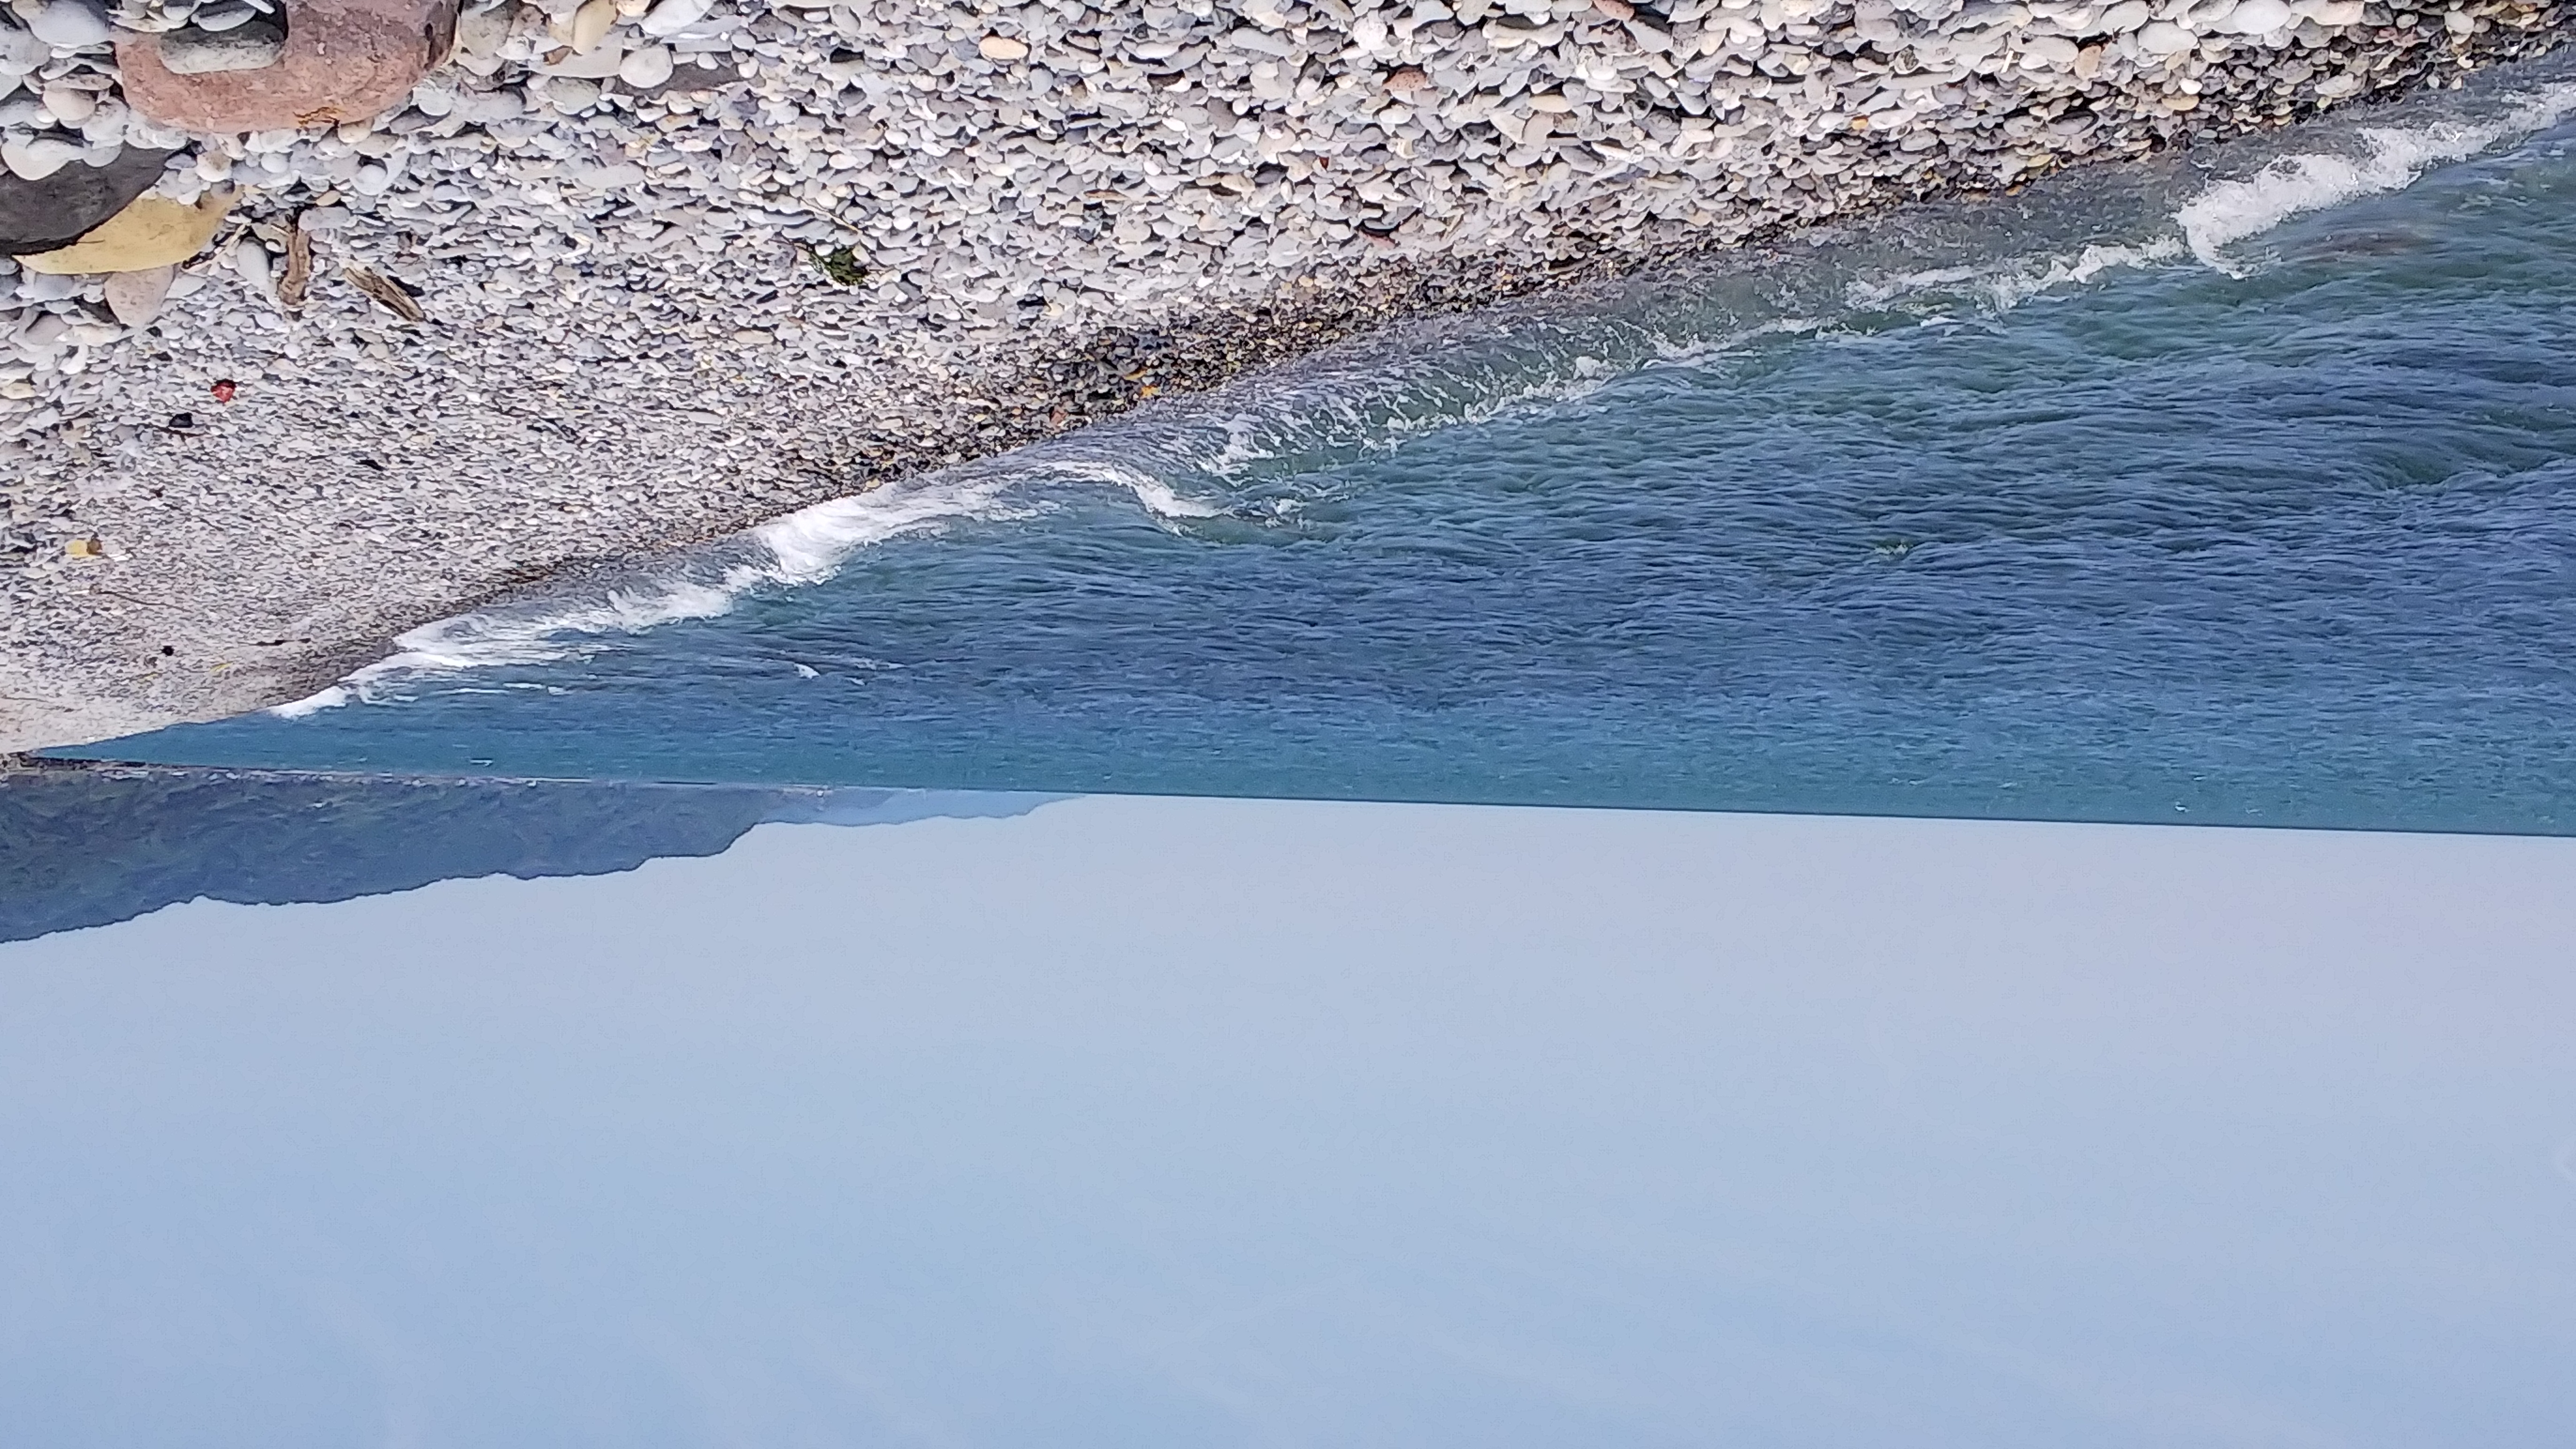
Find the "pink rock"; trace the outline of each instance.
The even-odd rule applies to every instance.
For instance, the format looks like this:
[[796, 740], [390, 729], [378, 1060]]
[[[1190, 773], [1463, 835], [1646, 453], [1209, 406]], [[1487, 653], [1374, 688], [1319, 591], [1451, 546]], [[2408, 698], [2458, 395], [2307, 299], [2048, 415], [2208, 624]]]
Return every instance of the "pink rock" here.
[[426, 72], [443, 63], [454, 43], [458, 0], [288, 0], [288, 33], [279, 60], [264, 68], [180, 74], [161, 64], [157, 36], [121, 34], [117, 50], [126, 102], [155, 124], [210, 134], [316, 128], [369, 119], [401, 104]]

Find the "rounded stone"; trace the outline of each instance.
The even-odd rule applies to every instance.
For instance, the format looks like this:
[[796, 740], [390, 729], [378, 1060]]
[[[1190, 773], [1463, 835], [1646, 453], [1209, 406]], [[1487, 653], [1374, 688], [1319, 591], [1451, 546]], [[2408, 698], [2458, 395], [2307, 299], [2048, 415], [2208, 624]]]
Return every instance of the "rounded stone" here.
[[250, 22], [261, 13], [246, 3], [224, 3], [201, 7], [192, 14], [191, 25], [211, 33], [220, 33]]
[[42, 95], [42, 102], [46, 110], [58, 120], [77, 128], [88, 121], [98, 108], [97, 93], [60, 83], [45, 86]]
[[639, 29], [646, 35], [661, 38], [672, 36], [704, 19], [712, 9], [711, 0], [660, 0], [639, 23]]
[[0, 254], [14, 255], [55, 250], [76, 241], [117, 214], [156, 183], [161, 174], [168, 151], [129, 148], [104, 167], [63, 166], [38, 180], [27, 180], [13, 173], [0, 173]]
[[618, 79], [628, 86], [642, 89], [658, 86], [671, 79], [675, 67], [670, 51], [664, 47], [655, 45], [640, 48], [626, 54], [619, 66]]
[[30, 137], [12, 136], [0, 143], [0, 163], [13, 178], [30, 183], [43, 182], [69, 166], [81, 156], [83, 147], [57, 134], [42, 134]]
[[586, 54], [599, 46], [619, 17], [613, 0], [587, 0], [575, 11], [570, 28], [570, 48], [577, 54]]
[[2288, 28], [2295, 21], [2290, 7], [2282, 0], [2240, 0], [2227, 18], [2226, 29], [2242, 35], [2262, 35]]
[[104, 43], [111, 38], [111, 28], [106, 8], [89, 0], [46, 0], [27, 21], [28, 30], [38, 39], [57, 49], [74, 49]]
[[548, 103], [562, 115], [576, 115], [596, 104], [600, 98], [601, 86], [594, 80], [560, 76], [543, 81], [543, 91]]
[[168, 296], [176, 271], [174, 263], [112, 274], [104, 286], [103, 299], [116, 320], [129, 328], [142, 328], [157, 318]]
[[217, 134], [286, 129], [309, 129], [370, 119], [403, 104], [423, 75], [444, 61], [454, 42], [457, 0], [294, 0], [280, 56], [265, 68], [185, 74], [163, 64], [159, 36], [140, 35], [119, 42], [118, 58], [126, 100], [133, 110], [158, 126]]
[[2155, 56], [2173, 55], [2190, 49], [2195, 43], [2191, 33], [2171, 21], [2156, 21], [2144, 27], [2138, 34], [2138, 43], [2142, 51]]

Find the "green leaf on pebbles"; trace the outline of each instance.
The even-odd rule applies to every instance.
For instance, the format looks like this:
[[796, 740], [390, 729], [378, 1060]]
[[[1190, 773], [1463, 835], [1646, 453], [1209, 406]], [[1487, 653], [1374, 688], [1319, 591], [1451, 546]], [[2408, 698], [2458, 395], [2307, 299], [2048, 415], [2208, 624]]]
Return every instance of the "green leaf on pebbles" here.
[[868, 272], [851, 247], [843, 246], [814, 253], [814, 260], [818, 268], [833, 282], [844, 287], [859, 287], [867, 281]]

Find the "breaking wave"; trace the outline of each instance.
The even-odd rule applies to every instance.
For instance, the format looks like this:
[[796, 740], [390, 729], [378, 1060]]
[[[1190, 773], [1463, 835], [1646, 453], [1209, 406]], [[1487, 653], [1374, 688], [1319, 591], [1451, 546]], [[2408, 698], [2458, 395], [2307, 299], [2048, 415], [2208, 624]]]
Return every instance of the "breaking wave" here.
[[2370, 126], [2357, 131], [2361, 155], [2334, 152], [2289, 154], [2273, 160], [2249, 177], [2215, 183], [2183, 206], [2175, 216], [2192, 254], [2204, 265], [2238, 276], [2242, 269], [2224, 254], [2224, 248], [2273, 229], [2295, 216], [2333, 207], [2370, 195], [2403, 189], [2435, 166], [2466, 160], [2501, 144], [2522, 139], [2554, 126], [2576, 110], [2576, 84], [2556, 83], [2508, 99], [2502, 115], [2479, 119], [2443, 119], [2412, 127]]

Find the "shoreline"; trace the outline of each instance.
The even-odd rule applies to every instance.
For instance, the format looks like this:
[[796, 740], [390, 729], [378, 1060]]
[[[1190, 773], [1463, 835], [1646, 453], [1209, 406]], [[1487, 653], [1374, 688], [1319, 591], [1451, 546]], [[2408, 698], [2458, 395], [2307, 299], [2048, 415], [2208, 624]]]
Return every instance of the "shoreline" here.
[[[400, 212], [406, 196], [443, 207], [449, 171], [371, 197], [283, 187], [236, 209], [249, 230], [191, 272], [198, 279], [148, 330], [102, 340], [56, 394], [9, 402], [8, 526], [33, 546], [0, 556], [0, 753], [72, 744], [303, 698], [380, 653], [407, 628], [597, 565], [701, 541], [877, 484], [1048, 438], [1158, 397], [1204, 389], [1402, 320], [1470, 310], [1977, 186], [2264, 128], [2552, 48], [2557, 8], [2487, 6], [2530, 27], [2439, 25], [2304, 46], [2214, 36], [2156, 74], [2198, 93], [2159, 89], [2145, 104], [2103, 78], [2013, 63], [2001, 76], [1963, 71], [1958, 102], [1927, 114], [1998, 118], [1993, 128], [2089, 96], [2082, 130], [2051, 142], [1944, 151], [1937, 176], [1905, 149], [1910, 133], [1843, 122], [1704, 169], [1577, 184], [1543, 226], [1499, 236], [1497, 218], [1515, 208], [1490, 197], [1442, 234], [1345, 228], [1341, 246], [1274, 269], [1210, 264], [1187, 237], [1130, 244], [1117, 230], [1163, 214], [1161, 203], [1103, 205], [1116, 246], [1142, 247], [1102, 280], [1111, 290], [978, 297], [1011, 268], [1006, 257], [915, 288], [898, 247], [870, 252], [873, 285], [846, 287], [817, 262], [846, 231], [784, 212], [728, 239], [712, 212], [620, 250], [636, 221], [633, 194], [548, 174], [528, 194], [557, 202], [551, 235], [506, 207], [474, 205], [434, 226]], [[395, 325], [351, 288], [319, 288], [290, 312], [241, 262], [266, 227], [304, 225], [325, 262], [372, 261], [416, 293], [428, 321]], [[1782, 17], [1778, 36], [1817, 55], [1900, 57], [1940, 43], [1915, 25], [1913, 47], [1885, 42], [1884, 24], [1914, 23], [1842, 6]], [[1311, 222], [1346, 189], [1381, 190], [1420, 163], [1387, 157], [1348, 181], [1283, 161], [1209, 173], [1276, 188]], [[797, 63], [761, 65], [662, 117], [670, 136], [803, 78]], [[1629, 26], [1611, 4], [1559, 22], [1613, 48]], [[991, 65], [918, 71], [938, 87], [1019, 84]], [[478, 159], [509, 151], [511, 122], [457, 125]], [[1620, 206], [1654, 195], [1677, 215], [1585, 220], [1602, 197]], [[448, 103], [532, 83], [505, 60]], [[1855, 137], [1858, 160], [1819, 179], [1789, 172]], [[529, 146], [581, 132], [568, 113], [525, 131]], [[638, 127], [655, 98], [607, 118], [610, 132]], [[1350, 62], [1376, 84], [1401, 50]], [[1234, 75], [1212, 58], [1199, 91], [1218, 94]], [[1095, 140], [1061, 153], [1067, 164], [1116, 152]], [[234, 401], [205, 396], [209, 374], [238, 381]], [[2047, 59], [2053, 29], [2008, 46]], [[1748, 81], [1732, 115], [1757, 102], [1787, 114]], [[851, 126], [880, 125], [882, 113], [851, 102]], [[97, 538], [100, 557], [72, 558], [70, 541]], [[799, 17], [753, 17], [798, 37]]]

